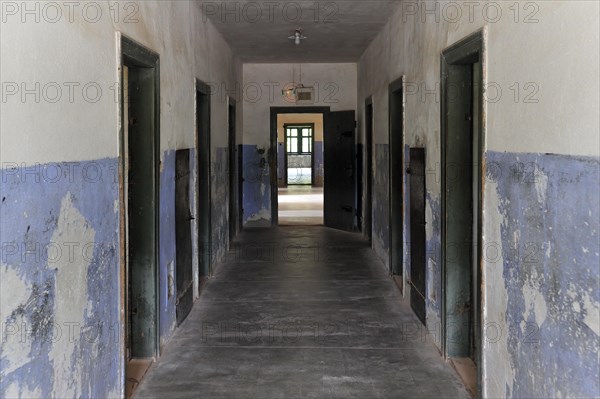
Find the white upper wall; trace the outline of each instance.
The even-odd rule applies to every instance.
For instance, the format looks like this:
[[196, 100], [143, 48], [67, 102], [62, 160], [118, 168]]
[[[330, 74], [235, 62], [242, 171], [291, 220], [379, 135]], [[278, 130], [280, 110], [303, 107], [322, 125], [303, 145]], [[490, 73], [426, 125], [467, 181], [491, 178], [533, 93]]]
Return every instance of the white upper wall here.
[[[292, 106], [297, 106], [282, 96], [282, 89], [291, 83], [300, 83], [300, 64], [243, 64], [243, 86], [241, 90], [244, 104], [243, 109], [244, 116], [243, 120], [244, 144], [253, 144], [266, 149], [269, 145], [270, 135], [270, 107]], [[310, 106], [323, 106], [330, 107], [332, 111], [345, 110], [356, 110], [357, 102], [357, 68], [355, 63], [334, 63], [332, 64], [301, 64], [302, 76], [301, 82], [305, 86], [313, 86], [315, 90], [315, 102]]]
[[554, 153], [578, 155], [600, 155], [599, 112], [599, 3], [583, 1], [528, 2], [406, 2], [402, 4], [379, 35], [359, 60], [359, 94], [358, 103], [362, 113], [364, 99], [370, 95], [374, 96], [375, 142], [387, 143], [388, 84], [404, 74], [413, 93], [406, 96], [406, 140], [409, 145], [426, 144], [429, 150], [439, 155], [439, 132], [440, 126], [439, 103], [440, 55], [443, 49], [485, 26], [488, 30], [487, 51], [487, 87], [502, 89], [501, 98], [489, 89], [487, 107], [487, 149], [499, 151]]
[[[490, 24], [488, 51], [488, 67], [489, 81], [497, 83], [503, 90], [502, 100], [488, 105], [488, 149], [499, 151], [551, 153], [596, 156], [600, 155], [599, 87], [600, 83], [599, 56], [599, 2], [561, 0], [554, 2], [539, 2], [538, 24]], [[516, 82], [520, 84], [519, 102], [514, 100], [515, 91], [510, 88]], [[539, 99], [538, 103], [525, 103], [526, 97], [535, 90], [539, 90], [531, 99]]]
[[[195, 2], [181, 1], [101, 2], [78, 3], [56, 2], [60, 8], [40, 2], [2, 2], [1, 78], [2, 90], [0, 133], [0, 157], [2, 162], [33, 163], [91, 160], [117, 156], [119, 148], [118, 131], [118, 100], [115, 95], [119, 75], [118, 68], [117, 31], [159, 54], [161, 85], [161, 150], [195, 147], [195, 79], [223, 82], [235, 86], [235, 64], [230, 49], [211, 24], [202, 15]], [[226, 102], [213, 97], [211, 122], [214, 131], [226, 130]], [[28, 94], [22, 97], [24, 87], [38, 94]], [[213, 145], [225, 145], [226, 139], [218, 140]], [[103, 92], [97, 97], [95, 88], [100, 88]], [[70, 99], [69, 86], [75, 86]], [[62, 90], [59, 98], [57, 92], [56, 87]], [[15, 85], [18, 91], [12, 96]]]

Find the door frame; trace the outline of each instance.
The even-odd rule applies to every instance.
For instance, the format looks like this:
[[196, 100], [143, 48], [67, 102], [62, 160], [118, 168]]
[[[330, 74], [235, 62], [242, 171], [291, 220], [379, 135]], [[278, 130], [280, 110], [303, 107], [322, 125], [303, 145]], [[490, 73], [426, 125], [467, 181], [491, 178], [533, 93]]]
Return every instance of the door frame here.
[[[393, 277], [397, 276], [403, 280], [398, 283], [404, 296], [405, 289], [404, 285], [406, 279], [404, 255], [404, 241], [405, 205], [404, 192], [405, 194], [406, 160], [404, 159], [405, 133], [405, 75], [401, 76], [388, 85], [388, 104], [389, 128], [388, 132], [389, 158], [389, 213], [390, 217], [389, 230], [390, 237], [389, 238], [390, 245], [389, 256], [390, 273]], [[399, 120], [393, 114], [394, 110], [393, 107], [394, 97], [400, 95], [400, 109], [399, 122], [400, 126], [397, 126]], [[398, 199], [394, 194], [396, 189], [399, 189], [400, 194]], [[394, 232], [396, 229], [398, 233], [399, 239], [394, 238]], [[396, 176], [395, 171], [401, 171], [400, 176]], [[400, 212], [393, 212], [397, 208]], [[398, 183], [401, 187], [396, 187]]]
[[284, 131], [284, 174], [286, 185], [286, 187], [289, 186], [288, 180], [288, 163], [287, 140], [287, 136], [286, 131], [288, 127], [310, 127], [311, 129], [311, 182], [310, 186], [314, 186], [315, 181], [314, 158], [315, 123], [285, 123], [283, 127]]
[[[484, 279], [484, 266], [482, 254], [483, 216], [483, 208], [486, 168], [484, 160], [484, 154], [487, 122], [486, 118], [487, 114], [483, 91], [487, 81], [486, 71], [487, 67], [486, 55], [487, 51], [487, 31], [485, 27], [443, 50], [440, 57], [441, 71], [441, 99], [440, 116], [441, 126], [440, 133], [441, 155], [441, 250], [442, 296], [441, 301], [442, 337], [441, 344], [444, 357], [449, 358], [447, 339], [447, 306], [448, 298], [463, 287], [447, 287], [447, 281], [448, 273], [446, 259], [447, 236], [446, 231], [447, 225], [446, 182], [447, 172], [445, 167], [446, 161], [447, 141], [449, 137], [447, 115], [449, 107], [446, 98], [448, 91], [447, 84], [448, 70], [454, 65], [471, 64], [473, 59], [479, 58], [481, 65], [481, 71], [482, 83], [479, 94], [479, 115], [477, 159], [472, 160], [478, 165], [478, 172], [476, 177], [480, 183], [477, 208], [477, 258], [478, 284], [481, 296], [478, 302], [480, 306], [485, 296], [485, 287], [481, 284]], [[477, 362], [477, 376], [478, 390], [480, 389], [482, 380], [482, 348], [480, 345]], [[483, 308], [477, 308], [479, 323], [474, 327], [479, 329], [479, 339], [483, 338]]]
[[125, 396], [127, 361], [127, 321], [128, 317], [127, 300], [127, 261], [126, 257], [128, 241], [126, 227], [127, 223], [126, 204], [128, 200], [126, 196], [126, 179], [127, 169], [125, 165], [126, 148], [125, 141], [125, 117], [123, 109], [125, 103], [124, 76], [124, 66], [129, 65], [154, 69], [154, 131], [151, 137], [154, 142], [154, 161], [153, 174], [154, 194], [154, 236], [153, 250], [154, 256], [153, 291], [147, 294], [154, 297], [147, 301], [154, 307], [151, 311], [154, 327], [154, 336], [151, 342], [147, 343], [147, 349], [156, 359], [160, 354], [160, 319], [159, 315], [160, 303], [159, 277], [160, 269], [159, 264], [160, 226], [160, 172], [159, 168], [160, 152], [160, 59], [159, 54], [139, 43], [117, 32], [116, 37], [118, 52], [118, 75], [120, 91], [120, 104], [118, 110], [118, 116], [119, 166], [118, 170], [119, 192], [119, 209], [120, 229], [119, 233], [120, 245], [120, 279], [121, 293], [120, 298], [122, 337], [120, 344], [122, 352], [122, 369], [125, 370], [122, 381], [123, 393]]
[[[211, 90], [209, 85], [196, 78], [194, 99], [195, 107], [195, 119], [194, 123], [195, 127], [196, 161], [197, 174], [196, 181], [196, 218], [198, 249], [198, 289], [200, 293], [204, 284], [212, 272], [212, 161], [211, 118]], [[208, 208], [205, 216], [201, 212], [201, 188], [203, 173], [202, 166], [208, 168], [205, 172], [208, 178], [203, 187], [208, 193]], [[200, 142], [200, 127], [197, 123], [202, 120], [200, 113], [205, 114], [205, 121], [200, 123], [206, 128], [206, 134], [204, 143]], [[200, 154], [203, 143], [208, 150], [206, 162], [202, 162]], [[205, 110], [200, 109], [202, 104], [198, 102], [199, 95], [206, 98]], [[208, 270], [203, 271], [203, 266]]]
[[[277, 159], [277, 114], [304, 114], [311, 113], [323, 115], [323, 127], [325, 128], [329, 112], [331, 107], [325, 106], [276, 106], [270, 108], [270, 147], [267, 155], [268, 159], [270, 176], [271, 222], [271, 226], [278, 226], [278, 177], [277, 168], [278, 164]], [[324, 136], [323, 141], [326, 140]]]
[[[373, 152], [374, 116], [374, 109], [373, 96], [369, 95], [365, 100], [364, 114], [365, 118], [365, 144], [364, 148], [365, 154], [364, 161], [366, 166], [363, 171], [363, 178], [365, 179], [366, 185], [362, 188], [366, 191], [364, 192], [363, 209], [364, 209], [362, 227], [364, 231], [363, 233], [368, 239], [372, 247], [373, 223]], [[370, 106], [370, 128], [369, 125], [369, 117], [368, 110]]]

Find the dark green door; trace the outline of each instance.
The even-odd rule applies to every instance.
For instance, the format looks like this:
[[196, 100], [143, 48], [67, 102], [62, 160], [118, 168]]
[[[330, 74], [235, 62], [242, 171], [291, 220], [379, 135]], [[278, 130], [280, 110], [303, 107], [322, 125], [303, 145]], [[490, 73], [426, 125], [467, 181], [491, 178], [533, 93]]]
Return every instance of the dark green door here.
[[191, 226], [192, 217], [190, 207], [190, 153], [189, 149], [184, 149], [176, 151], [175, 186], [175, 211], [176, 233], [176, 271], [177, 293], [176, 318], [178, 324], [184, 321], [191, 310], [193, 301], [192, 249]]
[[425, 291], [426, 283], [426, 251], [425, 210], [425, 148], [410, 148], [410, 168], [409, 181], [410, 203], [410, 254], [411, 264], [410, 283], [411, 287], [410, 292], [410, 302], [413, 310], [424, 325], [426, 321]]
[[446, 279], [447, 289], [452, 291], [452, 295], [448, 295], [446, 305], [448, 355], [453, 356], [467, 356], [471, 353], [468, 339], [463, 339], [471, 324], [472, 298], [471, 286], [472, 270], [473, 221], [473, 181], [472, 177], [473, 161], [472, 116], [472, 65], [453, 65], [448, 69], [446, 98], [447, 108], [447, 132], [445, 147], [446, 158], [444, 167], [446, 168], [445, 183], [446, 212], [445, 219], [445, 258], [447, 275]]
[[155, 119], [155, 69], [132, 66], [128, 68], [127, 129], [127, 195], [127, 251], [128, 295], [127, 293], [129, 345], [131, 357], [141, 358], [154, 356], [156, 349], [157, 318], [156, 311], [156, 269], [157, 205]]

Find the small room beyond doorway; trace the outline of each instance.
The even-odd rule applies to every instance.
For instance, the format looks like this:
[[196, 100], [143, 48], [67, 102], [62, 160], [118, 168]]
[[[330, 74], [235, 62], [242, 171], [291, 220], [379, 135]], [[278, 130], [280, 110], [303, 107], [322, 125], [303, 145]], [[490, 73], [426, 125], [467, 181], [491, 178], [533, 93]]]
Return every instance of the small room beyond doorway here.
[[277, 115], [277, 150], [278, 204], [278, 220], [280, 225], [323, 225], [323, 117], [321, 113], [283, 113]]

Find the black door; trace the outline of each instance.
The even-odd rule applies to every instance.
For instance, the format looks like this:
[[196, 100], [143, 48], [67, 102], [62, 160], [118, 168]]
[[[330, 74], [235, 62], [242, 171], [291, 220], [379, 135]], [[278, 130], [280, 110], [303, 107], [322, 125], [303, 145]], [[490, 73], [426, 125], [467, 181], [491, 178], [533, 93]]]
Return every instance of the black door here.
[[478, 184], [479, 179], [473, 180], [474, 157], [473, 128], [473, 112], [472, 95], [474, 89], [472, 85], [472, 64], [460, 64], [449, 67], [446, 77], [447, 93], [443, 101], [446, 108], [446, 127], [444, 173], [444, 219], [445, 233], [444, 259], [446, 267], [446, 291], [449, 295], [446, 299], [446, 326], [470, 326], [468, 334], [463, 334], [462, 329], [454, 331], [448, 328], [447, 345], [448, 353], [454, 356], [466, 357], [473, 354], [473, 304], [474, 294], [473, 267], [478, 265], [472, 260], [474, 241], [473, 229], [474, 215], [474, 205], [478, 199], [474, 200], [474, 184]]
[[364, 224], [365, 226], [363, 215], [363, 197], [362, 195], [364, 187], [363, 182], [364, 171], [363, 166], [363, 154], [364, 148], [361, 143], [357, 143], [356, 148], [356, 157], [357, 173], [356, 180], [357, 184], [356, 207], [356, 216], [357, 230], [364, 233]]
[[229, 171], [228, 176], [229, 200], [229, 243], [232, 241], [237, 232], [237, 197], [238, 193], [236, 192], [237, 186], [236, 182], [237, 178], [236, 171], [237, 173], [236, 163], [237, 159], [236, 154], [236, 112], [235, 105], [230, 103], [228, 107], [229, 110], [228, 115], [228, 160]]
[[180, 324], [188, 315], [192, 307], [193, 299], [192, 252], [191, 223], [192, 218], [190, 208], [190, 153], [188, 149], [176, 151], [175, 217], [176, 223], [176, 266], [177, 300], [176, 313], [177, 323]]
[[324, 173], [324, 218], [325, 226], [353, 232], [355, 224], [356, 178], [356, 134], [355, 111], [340, 111], [338, 112], [331, 112], [327, 115], [326, 128], [326, 136], [324, 140], [324, 161], [326, 165]]
[[365, 212], [362, 225], [364, 230], [365, 235], [369, 238], [369, 242], [372, 243], [372, 235], [373, 215], [372, 204], [373, 182], [373, 107], [372, 98], [370, 97], [365, 103], [365, 159], [365, 176], [366, 180], [365, 193]]
[[409, 180], [410, 188], [410, 247], [411, 269], [410, 279], [411, 289], [410, 299], [412, 308], [420, 320], [425, 324], [425, 257], [426, 251], [425, 247], [426, 243], [425, 230], [425, 148], [410, 148], [410, 176]]
[[196, 102], [197, 156], [197, 191], [198, 195], [197, 210], [198, 245], [199, 267], [199, 289], [201, 290], [205, 281], [211, 273], [212, 269], [212, 250], [211, 219], [212, 215], [211, 210], [211, 147], [210, 114], [210, 90], [209, 86], [197, 80]]
[[238, 144], [237, 149], [237, 202], [237, 220], [238, 230], [241, 231], [243, 227], [243, 172], [243, 145]]
[[403, 77], [391, 83], [389, 87], [389, 165], [390, 173], [389, 184], [390, 206], [390, 272], [395, 276], [401, 276], [403, 273], [403, 241], [404, 205], [403, 190], [405, 171], [403, 159], [404, 149], [403, 126], [404, 107], [403, 98]]

